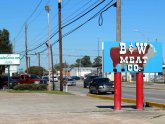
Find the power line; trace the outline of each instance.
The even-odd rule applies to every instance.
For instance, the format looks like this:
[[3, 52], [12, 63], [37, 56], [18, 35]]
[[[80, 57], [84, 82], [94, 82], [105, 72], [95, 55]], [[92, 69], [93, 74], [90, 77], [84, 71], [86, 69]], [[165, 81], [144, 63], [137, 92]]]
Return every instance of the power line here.
[[[44, 9], [41, 9], [39, 13], [37, 13], [39, 14], [34, 17], [33, 18], [29, 23], [28, 25], [32, 24], [41, 14], [43, 11], [44, 13]], [[46, 5], [50, 3], [50, 0], [48, 0], [46, 3]], [[39, 4], [41, 4], [40, 2]], [[41, 1], [42, 3], [42, 0]], [[39, 6], [38, 7], [39, 9]]]
[[[78, 12], [83, 8], [87, 6], [92, 0], [90, 0], [84, 4], [79, 8], [75, 10], [75, 11], [65, 18], [64, 18], [63, 23], [64, 25], [65, 23], [64, 22], [67, 21], [68, 17], [69, 18]], [[88, 7], [89, 8], [87, 8], [81, 12], [79, 13], [71, 19], [69, 21], [70, 21], [78, 16], [84, 12], [88, 9], [90, 8]], [[90, 6], [91, 7], [99, 1], [100, 0], [96, 0], [98, 1], [96, 2]]]
[[[106, 11], [113, 6], [114, 6], [115, 3], [111, 5], [110, 4], [114, 1], [112, 0], [106, 5], [98, 12], [89, 19], [77, 27], [70, 31], [66, 33], [62, 36], [63, 38], [69, 35], [83, 26], [90, 21], [95, 18], [101, 13]], [[52, 45], [56, 44], [59, 40], [56, 40]], [[48, 49], [45, 49], [40, 52], [41, 53], [47, 50]], [[109, 5], [111, 6], [108, 6]]]
[[19, 34], [23, 33], [23, 31], [25, 23], [27, 23], [37, 10], [42, 2], [42, 0], [39, 1], [39, 2], [32, 13], [25, 21], [21, 27], [15, 38], [16, 39], [21, 35]]
[[[103, 0], [100, 2], [92, 8], [83, 14], [81, 15], [77, 18], [67, 24], [63, 26], [62, 25], [62, 29], [70, 25], [83, 17], [96, 8], [104, 2], [106, 1], [104, 0]], [[37, 49], [44, 45], [47, 41], [47, 40], [43, 43], [42, 43], [38, 46], [30, 50], [27, 51], [32, 51]], [[57, 31], [49, 38], [51, 39], [59, 32]], [[21, 53], [24, 52], [23, 50]], [[114, 1], [112, 0], [112, 1], [110, 3]], [[66, 33], [65, 35], [67, 35]], [[69, 32], [68, 31], [68, 33], [69, 33]], [[65, 37], [65, 36], [64, 35], [64, 37]], [[58, 42], [58, 41], [57, 40], [57, 42]]]
[[42, 0], [39, 1], [39, 2], [32, 13], [26, 20], [25, 22], [28, 22], [32, 17], [38, 9], [42, 2]]
[[[32, 51], [39, 48], [39, 47], [43, 45], [48, 41], [46, 40], [45, 42], [40, 44], [36, 47], [28, 51]], [[93, 4], [92, 5], [92, 6], [96, 4], [99, 0], [96, 0], [98, 1]], [[69, 20], [70, 21], [76, 17], [76, 16], [80, 16], [78, 15], [75, 16], [75, 17]], [[59, 32], [55, 32], [55, 35], [52, 35], [53, 37]], [[63, 21], [67, 20], [68, 17], [63, 20]], [[48, 34], [45, 34], [42, 38], [46, 36]], [[88, 2], [83, 5], [86, 5], [90, 2]], [[57, 24], [54, 28], [53, 26], [53, 29], [57, 27]], [[84, 11], [80, 13], [78, 14], [80, 14], [84, 12]], [[86, 9], [85, 10], [89, 9], [89, 7]], [[73, 15], [72, 13], [71, 15]], [[90, 1], [91, 1], [92, 0], [90, 0]], [[80, 9], [81, 9], [81, 8], [80, 7]], [[40, 37], [40, 39], [41, 39], [41, 38]], [[46, 38], [45, 37], [45, 39], [46, 39]], [[51, 39], [52, 39], [52, 38], [51, 37]]]
[[[104, 2], [106, 1], [104, 0], [103, 0], [100, 2], [95, 6], [80, 16], [67, 24], [62, 27], [63, 28], [67, 27], [68, 26], [78, 20], [82, 18], [83, 17], [96, 8]], [[112, 0], [112, 1], [113, 1], [114, 0]]]

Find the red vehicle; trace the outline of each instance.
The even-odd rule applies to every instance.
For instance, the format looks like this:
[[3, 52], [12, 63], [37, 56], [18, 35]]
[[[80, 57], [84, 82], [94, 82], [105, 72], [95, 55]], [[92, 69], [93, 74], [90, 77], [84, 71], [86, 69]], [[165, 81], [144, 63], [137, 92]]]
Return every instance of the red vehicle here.
[[20, 76], [16, 77], [14, 77], [15, 81], [19, 84], [47, 84], [47, 81], [40, 78], [39, 76], [35, 75], [21, 74]]

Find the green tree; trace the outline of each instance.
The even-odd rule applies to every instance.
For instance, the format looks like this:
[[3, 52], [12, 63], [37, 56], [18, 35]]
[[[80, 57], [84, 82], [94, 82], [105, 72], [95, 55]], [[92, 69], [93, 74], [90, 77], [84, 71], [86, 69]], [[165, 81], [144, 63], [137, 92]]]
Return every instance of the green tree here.
[[[47, 73], [47, 70], [42, 67], [38, 66], [30, 66], [32, 67], [28, 68], [29, 74], [34, 74], [39, 76], [42, 77], [44, 73]], [[25, 71], [26, 73], [26, 70]]]
[[[0, 30], [0, 54], [11, 54], [13, 50], [12, 45], [9, 39], [10, 34], [9, 34], [8, 30], [4, 29], [2, 30]], [[5, 70], [5, 66], [3, 65], [1, 66], [0, 67], [0, 74], [2, 74]]]
[[91, 61], [89, 56], [84, 56], [84, 57], [77, 59], [75, 64], [73, 64], [70, 66], [71, 68], [76, 67], [81, 67], [79, 66], [84, 67], [91, 67], [92, 65]]
[[93, 63], [92, 66], [94, 67], [98, 67], [102, 66], [102, 58], [103, 57], [99, 56], [95, 58]]
[[[56, 71], [60, 71], [60, 63], [54, 65], [54, 70]], [[62, 68], [68, 68], [70, 66], [66, 63], [62, 63]]]
[[90, 58], [90, 56], [84, 56], [81, 60], [81, 66], [84, 67], [91, 67], [92, 65]]

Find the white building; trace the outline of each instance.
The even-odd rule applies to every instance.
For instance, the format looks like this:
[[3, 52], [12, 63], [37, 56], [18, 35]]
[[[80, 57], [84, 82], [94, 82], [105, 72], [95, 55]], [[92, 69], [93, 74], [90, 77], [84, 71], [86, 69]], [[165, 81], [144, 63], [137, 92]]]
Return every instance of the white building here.
[[[18, 66], [17, 65], [14, 65], [10, 66], [10, 71], [9, 69], [10, 75], [11, 77], [13, 73], [17, 73], [18, 71]], [[5, 68], [5, 74], [8, 74], [8, 68], [9, 67]]]
[[90, 73], [94, 73], [95, 72], [96, 73], [97, 72], [97, 68], [89, 67], [75, 67], [71, 69], [70, 72], [70, 76], [83, 76], [83, 77], [88, 74]]

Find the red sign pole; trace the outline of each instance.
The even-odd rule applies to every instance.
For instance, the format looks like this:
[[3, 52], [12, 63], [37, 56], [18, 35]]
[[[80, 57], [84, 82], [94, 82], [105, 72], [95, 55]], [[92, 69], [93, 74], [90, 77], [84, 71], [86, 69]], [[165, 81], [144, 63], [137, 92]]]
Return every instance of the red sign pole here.
[[143, 73], [142, 72], [138, 72], [137, 74], [136, 72], [136, 109], [143, 109], [143, 102], [144, 98], [143, 87], [143, 81], [144, 83], [143, 78]]
[[121, 108], [121, 73], [119, 72], [115, 72], [114, 75], [114, 109], [116, 110], [120, 110]]

